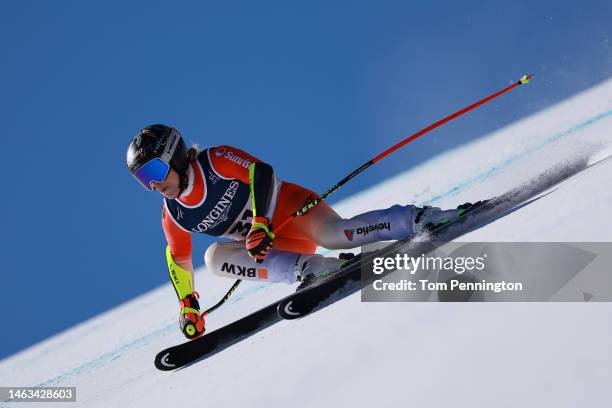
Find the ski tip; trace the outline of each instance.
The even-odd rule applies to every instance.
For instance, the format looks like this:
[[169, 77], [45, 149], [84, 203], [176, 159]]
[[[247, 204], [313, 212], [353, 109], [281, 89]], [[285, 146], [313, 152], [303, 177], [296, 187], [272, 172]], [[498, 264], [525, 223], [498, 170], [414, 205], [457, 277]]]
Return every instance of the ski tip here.
[[169, 361], [170, 354], [171, 353], [166, 350], [159, 353], [156, 355], [154, 363], [156, 367], [157, 368], [162, 371], [170, 371], [175, 369], [178, 368], [177, 365]]
[[521, 77], [518, 81], [518, 83], [522, 85], [523, 84], [528, 84], [531, 80], [533, 76], [533, 74], [528, 74], [530, 75], [525, 75]]

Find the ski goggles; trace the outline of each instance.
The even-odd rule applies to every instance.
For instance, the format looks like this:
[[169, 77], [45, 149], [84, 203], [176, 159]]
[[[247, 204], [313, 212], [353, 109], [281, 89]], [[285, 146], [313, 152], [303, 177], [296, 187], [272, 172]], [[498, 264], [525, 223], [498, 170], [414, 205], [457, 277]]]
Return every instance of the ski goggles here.
[[145, 189], [152, 191], [153, 189], [150, 184], [153, 181], [161, 183], [167, 176], [170, 169], [170, 165], [159, 158], [153, 158], [133, 172], [134, 177], [142, 184]]

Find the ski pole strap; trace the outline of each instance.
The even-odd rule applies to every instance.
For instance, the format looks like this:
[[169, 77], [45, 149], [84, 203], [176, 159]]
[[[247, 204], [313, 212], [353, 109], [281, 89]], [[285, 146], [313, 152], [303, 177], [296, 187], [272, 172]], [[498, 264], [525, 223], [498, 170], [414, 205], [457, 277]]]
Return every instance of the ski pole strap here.
[[509, 86], [486, 97], [436, 122], [406, 138], [395, 145], [386, 150], [351, 173], [319, 197], [312, 200], [304, 204], [304, 206], [293, 213], [278, 225], [274, 228], [276, 233], [286, 226], [293, 218], [307, 214], [310, 210], [337, 190], [348, 181], [388, 155], [423, 135], [440, 126], [480, 106], [521, 85], [528, 84], [533, 76], [533, 74], [523, 76]]

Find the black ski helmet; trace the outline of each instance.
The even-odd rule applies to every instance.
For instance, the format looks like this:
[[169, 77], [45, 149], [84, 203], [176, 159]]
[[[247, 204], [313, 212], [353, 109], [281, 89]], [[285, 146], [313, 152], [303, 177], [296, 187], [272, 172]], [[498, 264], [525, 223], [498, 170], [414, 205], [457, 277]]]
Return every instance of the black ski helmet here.
[[184, 141], [177, 129], [161, 124], [155, 124], [144, 128], [132, 140], [128, 147], [126, 159], [129, 170], [133, 173], [143, 165], [155, 158], [159, 158], [166, 163], [182, 177], [186, 175], [189, 164], [188, 150]]

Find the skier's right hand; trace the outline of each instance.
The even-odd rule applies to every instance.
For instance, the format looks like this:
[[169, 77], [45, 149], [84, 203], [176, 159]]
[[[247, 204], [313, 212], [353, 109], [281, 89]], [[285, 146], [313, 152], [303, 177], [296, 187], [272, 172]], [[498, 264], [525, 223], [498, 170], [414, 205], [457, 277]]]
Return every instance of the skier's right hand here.
[[187, 339], [194, 339], [204, 334], [205, 330], [205, 322], [203, 314], [200, 313], [199, 308], [199, 301], [198, 303], [199, 294], [194, 291], [178, 302], [181, 309], [179, 317], [179, 321], [180, 329]]
[[264, 217], [255, 217], [252, 222], [252, 226], [246, 237], [246, 247], [248, 254], [258, 262], [260, 263], [264, 260], [272, 246], [274, 241], [275, 235], [271, 230], [268, 219]]

